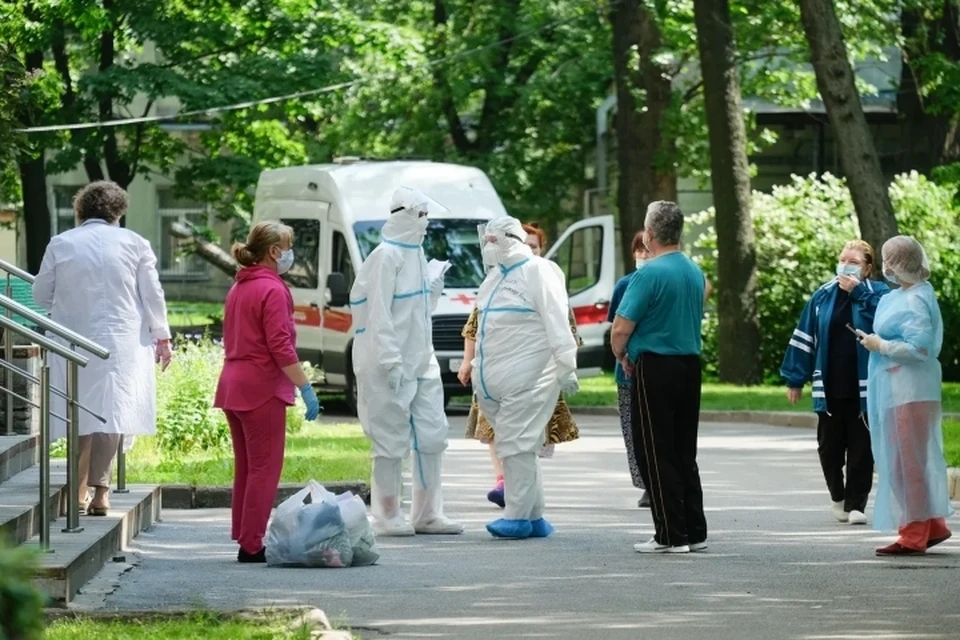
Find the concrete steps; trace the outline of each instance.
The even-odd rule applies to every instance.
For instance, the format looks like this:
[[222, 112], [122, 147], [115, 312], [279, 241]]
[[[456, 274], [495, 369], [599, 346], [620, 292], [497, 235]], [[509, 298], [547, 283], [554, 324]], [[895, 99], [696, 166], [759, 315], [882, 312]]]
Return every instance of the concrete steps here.
[[[160, 520], [161, 496], [158, 486], [128, 486], [129, 493], [111, 495], [111, 509], [106, 517], [80, 516], [80, 532], [63, 533], [66, 523], [66, 460], [56, 459], [51, 461], [50, 514], [50, 550], [42, 554], [38, 583], [49, 594], [52, 606], [66, 606], [85, 583], [91, 579], [141, 532]], [[0, 536], [6, 543], [39, 549], [39, 475], [37, 438], [30, 436], [0, 437]]]

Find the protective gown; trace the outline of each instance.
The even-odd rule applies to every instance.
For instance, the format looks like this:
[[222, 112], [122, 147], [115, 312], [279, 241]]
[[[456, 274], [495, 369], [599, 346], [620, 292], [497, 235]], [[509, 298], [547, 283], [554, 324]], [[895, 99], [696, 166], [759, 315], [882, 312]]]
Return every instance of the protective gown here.
[[[442, 453], [446, 450], [449, 426], [444, 411], [440, 369], [433, 350], [431, 317], [442, 291], [442, 282], [428, 282], [427, 264], [422, 247], [428, 217], [419, 215], [442, 208], [417, 190], [400, 188], [394, 196], [391, 214], [381, 230], [381, 242], [362, 263], [351, 291], [351, 305], [355, 327], [352, 360], [358, 388], [358, 412], [362, 427], [373, 445], [373, 465], [371, 503], [375, 531], [380, 535], [411, 535], [415, 533], [461, 534], [463, 526], [444, 516], [441, 483]], [[413, 471], [412, 528], [401, 512], [402, 462], [414, 450]]]
[[489, 255], [495, 254], [496, 266], [481, 285], [478, 295], [480, 315], [473, 379], [474, 389], [481, 412], [490, 422], [496, 435], [495, 450], [504, 467], [505, 503], [504, 517], [486, 525], [494, 536], [516, 538], [545, 537], [554, 530], [543, 517], [544, 502], [541, 472], [537, 453], [545, 440], [545, 430], [556, 405], [562, 381], [575, 378], [577, 346], [568, 324], [568, 300], [562, 273], [555, 263], [533, 255], [523, 241], [525, 235], [519, 222], [512, 218], [498, 218], [488, 224], [485, 231], [488, 241], [484, 251]]
[[869, 360], [868, 406], [872, 445], [879, 477], [874, 514], [874, 529], [893, 530], [910, 523], [948, 516], [952, 513], [949, 499], [941, 422], [941, 366], [938, 360], [943, 338], [941, 315], [933, 288], [927, 281], [907, 288], [895, 290], [881, 299], [875, 315], [874, 332], [885, 341], [883, 352], [872, 352]]

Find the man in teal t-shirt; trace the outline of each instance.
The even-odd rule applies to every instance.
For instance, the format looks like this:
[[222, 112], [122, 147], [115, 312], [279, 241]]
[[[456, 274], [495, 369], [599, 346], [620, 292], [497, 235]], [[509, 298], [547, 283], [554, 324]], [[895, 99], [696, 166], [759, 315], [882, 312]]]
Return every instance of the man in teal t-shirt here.
[[683, 227], [683, 215], [676, 203], [659, 201], [648, 206], [644, 231], [644, 241], [653, 258], [634, 275], [619, 305], [611, 335], [612, 351], [636, 385], [632, 418], [635, 443], [643, 453], [645, 464], [641, 466], [645, 486], [650, 490], [655, 535], [649, 542], [635, 545], [635, 550], [642, 553], [684, 553], [706, 549], [707, 526], [703, 510], [702, 488], [696, 459], [701, 389], [701, 326], [706, 281], [700, 268], [679, 250]]

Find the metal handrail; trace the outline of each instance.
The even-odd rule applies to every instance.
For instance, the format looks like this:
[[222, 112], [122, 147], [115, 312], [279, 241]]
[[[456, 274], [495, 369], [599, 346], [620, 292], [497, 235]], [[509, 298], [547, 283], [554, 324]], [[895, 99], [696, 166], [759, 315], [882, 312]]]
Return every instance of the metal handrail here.
[[[18, 374], [28, 381], [38, 385], [41, 383], [40, 379], [34, 376], [27, 371], [15, 365], [9, 363], [0, 359], [0, 367]], [[106, 424], [106, 419], [79, 402], [76, 402], [77, 406], [82, 410], [96, 419], [102, 424]], [[50, 392], [66, 400], [71, 401], [67, 394], [52, 386]], [[14, 393], [12, 389], [3, 389], [14, 395], [19, 399], [29, 403], [36, 408], [40, 408], [39, 405], [33, 403], [25, 398]], [[65, 418], [51, 412], [51, 415], [65, 422], [69, 421]]]
[[0, 294], [0, 306], [30, 321], [36, 325], [91, 353], [104, 360], [110, 357], [110, 351], [102, 346], [61, 325], [6, 296]]
[[17, 323], [6, 316], [0, 314], [0, 327], [15, 333], [32, 341], [44, 349], [52, 352], [79, 366], [86, 367], [89, 362], [88, 358], [72, 350], [67, 347]]
[[0, 270], [23, 280], [31, 284], [35, 281], [35, 276], [6, 261], [0, 259]]

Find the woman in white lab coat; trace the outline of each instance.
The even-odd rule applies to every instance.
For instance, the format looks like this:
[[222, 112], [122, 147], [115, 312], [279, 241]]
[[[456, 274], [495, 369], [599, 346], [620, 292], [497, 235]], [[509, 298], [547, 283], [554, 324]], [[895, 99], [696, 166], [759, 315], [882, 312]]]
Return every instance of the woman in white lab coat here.
[[[51, 312], [51, 319], [111, 351], [107, 361], [90, 355], [88, 366], [79, 370], [79, 402], [106, 419], [105, 424], [81, 410], [79, 424], [79, 487], [81, 508], [90, 515], [108, 514], [110, 478], [121, 435], [125, 435], [125, 448], [129, 447], [135, 435], [154, 434], [156, 419], [155, 367], [158, 361], [165, 370], [171, 357], [165, 302], [156, 267], [156, 258], [147, 239], [118, 225], [128, 206], [127, 192], [111, 181], [97, 181], [80, 190], [73, 201], [78, 226], [51, 239], [32, 289], [36, 303]], [[67, 365], [61, 357], [51, 356], [51, 384], [64, 391]], [[51, 417], [51, 440], [67, 435], [64, 421]], [[65, 402], [56, 395], [51, 402], [54, 413], [66, 416]], [[96, 490], [90, 502], [88, 486]]]

